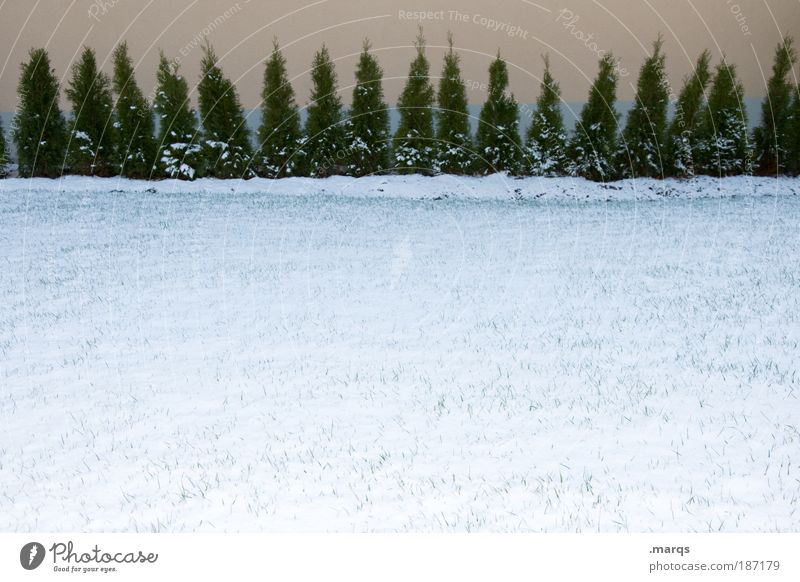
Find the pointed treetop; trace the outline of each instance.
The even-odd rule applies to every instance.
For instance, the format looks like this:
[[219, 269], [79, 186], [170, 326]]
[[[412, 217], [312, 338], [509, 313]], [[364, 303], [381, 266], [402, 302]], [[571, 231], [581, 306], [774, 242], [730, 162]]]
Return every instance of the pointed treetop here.
[[653, 54], [656, 55], [660, 53], [663, 47], [664, 41], [663, 35], [660, 31], [656, 39], [653, 43]]
[[207, 69], [213, 67], [217, 61], [217, 57], [213, 46], [209, 42], [207, 38], [206, 41], [202, 49], [204, 54], [202, 59], [203, 67]]
[[415, 40], [414, 45], [420, 55], [424, 54], [426, 45], [426, 41], [423, 34], [423, 27], [420, 25], [418, 29], [418, 34]]
[[212, 60], [216, 63], [217, 59], [216, 54], [212, 44], [211, 43], [207, 36], [204, 41], [203, 50], [206, 55]]
[[709, 50], [705, 49], [699, 56], [696, 64], [691, 74], [687, 76], [685, 80], [688, 82], [691, 77], [695, 77], [696, 79], [701, 85], [706, 86], [710, 77], [710, 70], [711, 54]]

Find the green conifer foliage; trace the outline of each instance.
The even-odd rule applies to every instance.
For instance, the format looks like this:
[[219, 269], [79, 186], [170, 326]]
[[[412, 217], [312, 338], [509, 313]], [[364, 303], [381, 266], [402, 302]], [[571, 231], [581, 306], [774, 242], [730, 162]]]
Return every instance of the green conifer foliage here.
[[628, 115], [622, 141], [620, 166], [621, 174], [636, 177], [665, 177], [665, 167], [667, 128], [667, 114], [669, 98], [669, 88], [665, 64], [665, 56], [662, 51], [663, 41], [660, 36], [654, 43], [653, 52], [645, 61], [640, 70], [634, 105]]
[[201, 79], [198, 85], [200, 115], [203, 128], [203, 162], [202, 175], [220, 178], [250, 178], [255, 174], [250, 167], [252, 156], [252, 149], [243, 111], [236, 88], [230, 80], [224, 76], [213, 48], [207, 44], [204, 48], [204, 54], [201, 63]]
[[117, 100], [116, 105], [116, 125], [118, 140], [117, 146], [118, 162], [122, 176], [134, 178], [150, 178], [153, 173], [156, 156], [156, 145], [154, 135], [154, 124], [151, 109], [136, 82], [134, 68], [128, 53], [127, 42], [122, 42], [113, 53], [114, 68], [113, 85]]
[[791, 138], [788, 134], [793, 95], [795, 92], [791, 77], [791, 72], [797, 60], [792, 38], [787, 36], [776, 48], [772, 73], [767, 86], [767, 94], [762, 105], [762, 116], [761, 125], [755, 130], [755, 158], [758, 173], [765, 175], [784, 174], [787, 170], [788, 143]]
[[187, 180], [191, 180], [195, 178], [202, 163], [200, 159], [201, 148], [199, 142], [196, 112], [190, 106], [188, 82], [180, 74], [177, 62], [170, 63], [165, 55], [161, 52], [157, 74], [157, 85], [153, 107], [159, 122], [159, 129], [157, 138], [159, 171], [166, 177]]
[[680, 177], [691, 177], [696, 174], [697, 148], [699, 136], [699, 129], [705, 102], [705, 95], [711, 76], [709, 65], [710, 61], [710, 54], [706, 49], [699, 57], [692, 74], [686, 77], [675, 107], [675, 113], [668, 130], [667, 149], [668, 175]]
[[433, 169], [435, 154], [433, 108], [435, 100], [435, 92], [429, 77], [429, 63], [425, 55], [425, 42], [421, 28], [415, 43], [416, 55], [410, 66], [407, 80], [398, 102], [400, 122], [394, 137], [394, 149], [395, 165], [398, 171], [408, 173], [430, 173]]
[[470, 127], [466, 86], [460, 70], [460, 58], [454, 49], [452, 34], [448, 36], [449, 50], [445, 55], [442, 73], [437, 94], [438, 118], [436, 133], [436, 171], [449, 174], [467, 174], [473, 170], [476, 161]]
[[4, 178], [8, 176], [10, 163], [7, 145], [5, 137], [5, 131], [3, 127], [2, 121], [0, 118], [0, 178]]
[[718, 176], [737, 175], [750, 172], [752, 168], [750, 147], [747, 130], [747, 113], [743, 104], [744, 90], [737, 77], [735, 66], [723, 62], [716, 67], [713, 83], [700, 122], [698, 145], [698, 158], [703, 173]]
[[583, 107], [571, 146], [575, 174], [594, 181], [608, 181], [616, 178], [615, 162], [619, 116], [615, 108], [618, 77], [615, 58], [610, 52], [600, 58], [598, 74], [590, 90], [588, 101]]
[[30, 50], [28, 62], [22, 64], [18, 88], [19, 104], [12, 134], [16, 146], [20, 177], [59, 177], [64, 170], [67, 140], [66, 124], [59, 108], [59, 85], [55, 73], [51, 68], [48, 53], [44, 48]]
[[789, 113], [786, 148], [787, 172], [792, 175], [800, 175], [800, 90], [795, 88], [791, 107]]
[[352, 104], [346, 126], [346, 146], [348, 154], [348, 173], [357, 176], [373, 174], [385, 171], [390, 167], [390, 154], [391, 142], [388, 107], [384, 100], [382, 81], [383, 72], [375, 57], [369, 52], [370, 42], [365, 40], [356, 70], [356, 85], [353, 91]]
[[517, 101], [508, 89], [509, 81], [507, 66], [499, 54], [489, 67], [489, 83], [487, 100], [481, 111], [477, 135], [478, 162], [479, 170], [485, 173], [507, 171], [513, 173], [518, 172], [521, 155], [521, 147], [519, 129], [519, 115]]
[[90, 48], [86, 47], [72, 69], [72, 77], [65, 92], [72, 105], [71, 135], [69, 141], [67, 159], [72, 172], [82, 175], [110, 176], [116, 172], [116, 148], [113, 100], [108, 77], [98, 69], [94, 51]]
[[335, 68], [327, 47], [323, 46], [315, 55], [312, 66], [312, 87], [305, 128], [306, 141], [303, 147], [306, 153], [308, 173], [312, 176], [323, 177], [346, 172], [347, 152], [344, 146], [345, 139], [341, 98], [338, 94], [338, 86]]
[[[786, 36], [777, 47], [758, 126], [750, 140], [742, 86], [735, 67], [723, 62], [710, 74], [710, 52], [701, 53], [694, 72], [684, 80], [671, 123], [667, 123], [669, 91], [661, 36], [640, 69], [635, 100], [621, 135], [616, 107], [617, 62], [610, 53], [604, 55], [572, 138], [568, 140], [563, 120], [560, 89], [551, 72], [547, 56], [537, 105], [522, 148], [519, 132], [519, 106], [509, 88], [509, 68], [499, 54], [489, 67], [488, 93], [473, 142], [466, 88], [459, 59], [450, 36], [437, 95], [431, 82], [421, 27], [406, 83], [398, 101], [399, 127], [391, 138], [388, 109], [383, 93], [383, 71], [366, 40], [358, 62], [351, 111], [345, 117], [333, 61], [325, 45], [314, 57], [312, 76], [313, 87], [304, 128], [288, 75], [286, 62], [276, 41], [265, 67], [259, 149], [254, 156], [243, 110], [234, 84], [224, 76], [211, 46], [205, 45], [198, 95], [202, 133], [198, 136], [198, 118], [190, 103], [188, 83], [161, 53], [152, 108], [138, 87], [125, 41], [114, 50], [112, 80], [99, 70], [94, 50], [85, 47], [72, 69], [65, 93], [73, 107], [69, 125], [59, 110], [59, 85], [45, 49], [33, 49], [21, 69], [18, 110], [11, 129], [21, 176], [58, 176], [70, 170], [83, 175], [121, 175], [138, 178], [165, 177], [188, 179], [203, 176], [227, 178], [310, 176], [341, 174], [360, 176], [384, 172], [468, 174], [501, 171], [542, 176], [574, 175], [604, 182], [626, 176], [690, 177], [700, 173], [723, 176], [758, 172], [764, 175], [800, 174], [800, 94], [792, 82], [797, 56], [792, 38]], [[0, 178], [8, 174], [10, 150], [0, 129]], [[156, 129], [152, 112], [159, 114]]]
[[298, 108], [295, 101], [295, 94], [289, 79], [285, 60], [276, 39], [273, 44], [273, 51], [266, 63], [262, 94], [262, 118], [259, 130], [259, 152], [257, 157], [256, 170], [259, 175], [270, 178], [277, 178], [297, 175], [302, 165], [302, 154], [299, 149], [302, 137], [302, 133]]
[[551, 74], [550, 69], [549, 58], [545, 54], [544, 59], [545, 67], [535, 113], [527, 132], [526, 149], [526, 172], [536, 176], [555, 176], [564, 175], [568, 172], [569, 162], [567, 151], [567, 138], [561, 108], [561, 96], [560, 87]]

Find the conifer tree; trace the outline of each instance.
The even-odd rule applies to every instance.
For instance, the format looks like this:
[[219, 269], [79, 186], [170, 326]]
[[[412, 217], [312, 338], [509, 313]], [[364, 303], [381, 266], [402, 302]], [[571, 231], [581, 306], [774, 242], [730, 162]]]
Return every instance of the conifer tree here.
[[82, 175], [110, 176], [114, 174], [116, 169], [116, 151], [113, 101], [108, 77], [98, 69], [94, 51], [90, 48], [86, 47], [72, 69], [72, 77], [65, 92], [72, 105], [72, 121], [67, 156], [68, 163], [72, 172]]
[[698, 156], [703, 173], [720, 176], [737, 175], [751, 171], [750, 152], [747, 129], [747, 114], [743, 104], [744, 91], [742, 85], [738, 80], [735, 66], [723, 62], [716, 67], [714, 79], [700, 122], [698, 146]]
[[479, 157], [478, 165], [480, 170], [486, 173], [506, 171], [513, 173], [518, 172], [521, 149], [519, 129], [519, 115], [517, 101], [508, 89], [509, 79], [507, 65], [498, 52], [497, 57], [489, 67], [489, 83], [487, 100], [482, 109], [476, 138]]
[[179, 67], [177, 62], [170, 63], [162, 51], [157, 72], [157, 84], [153, 107], [159, 121], [159, 129], [157, 138], [159, 171], [166, 177], [187, 180], [193, 180], [197, 175], [198, 169], [201, 164], [200, 156], [201, 150], [199, 143], [196, 112], [190, 107], [188, 82], [179, 73]]
[[449, 49], [444, 58], [444, 64], [437, 95], [438, 119], [436, 134], [436, 171], [451, 174], [467, 174], [475, 167], [475, 157], [471, 135], [466, 87], [461, 74], [459, 55], [455, 52], [452, 35], [448, 34]]
[[793, 92], [794, 94], [787, 125], [788, 126], [786, 151], [787, 169], [788, 173], [792, 175], [800, 175], [800, 89], [796, 88]]
[[667, 147], [667, 161], [670, 175], [680, 177], [692, 177], [696, 173], [698, 134], [705, 101], [705, 94], [711, 77], [709, 65], [710, 61], [710, 53], [706, 49], [699, 57], [692, 74], [686, 77], [675, 107], [675, 113], [668, 130]]
[[9, 174], [8, 167], [10, 163], [6, 141], [5, 137], [5, 133], [2, 122], [2, 119], [0, 119], [0, 178], [4, 178]]
[[220, 178], [250, 178], [254, 173], [250, 167], [252, 156], [252, 149], [243, 111], [236, 88], [230, 80], [224, 76], [215, 53], [210, 44], [205, 44], [201, 66], [201, 79], [198, 85], [200, 115], [203, 128], [203, 162], [202, 175]]
[[266, 64], [262, 94], [262, 117], [259, 132], [259, 152], [257, 156], [256, 170], [259, 175], [270, 178], [277, 178], [297, 175], [302, 163], [302, 156], [300, 149], [302, 134], [299, 114], [295, 99], [295, 94], [289, 79], [285, 59], [280, 50], [277, 40], [274, 40], [272, 53]]
[[768, 82], [767, 93], [762, 105], [762, 124], [755, 130], [755, 157], [758, 173], [768, 175], [783, 174], [787, 168], [788, 125], [791, 110], [794, 87], [789, 78], [796, 60], [796, 54], [791, 37], [787, 37], [777, 46], [771, 77]]
[[576, 175], [595, 181], [606, 181], [615, 179], [615, 157], [617, 149], [617, 137], [619, 116], [615, 109], [618, 74], [616, 70], [616, 62], [611, 52], [600, 58], [598, 75], [590, 90], [588, 101], [583, 107], [571, 146]]
[[535, 113], [527, 132], [526, 153], [527, 171], [535, 176], [554, 176], [563, 175], [568, 172], [567, 138], [561, 108], [561, 96], [560, 87], [553, 77], [550, 71], [549, 57], [545, 54], [544, 59], [545, 67]]
[[336, 72], [327, 47], [323, 46], [315, 55], [312, 66], [312, 87], [305, 128], [306, 141], [304, 147], [306, 153], [308, 173], [312, 176], [323, 177], [343, 172], [347, 156], [344, 146], [345, 142], [342, 105], [338, 92]]
[[153, 172], [156, 155], [156, 147], [152, 112], [148, 103], [136, 82], [134, 68], [128, 53], [127, 42], [122, 42], [113, 53], [114, 68], [113, 85], [117, 100], [116, 105], [116, 127], [118, 134], [117, 152], [120, 171], [123, 176], [137, 178], [150, 178]]
[[348, 153], [348, 170], [351, 175], [361, 176], [386, 171], [390, 166], [390, 128], [388, 107], [384, 100], [382, 81], [383, 71], [374, 56], [369, 53], [370, 43], [365, 39], [356, 70], [356, 85], [353, 91], [352, 104], [346, 126], [346, 146]]
[[628, 114], [620, 151], [620, 169], [622, 174], [637, 177], [665, 177], [665, 168], [664, 159], [666, 155], [667, 115], [669, 96], [669, 88], [665, 65], [665, 56], [662, 50], [663, 40], [660, 35], [653, 45], [653, 52], [645, 61], [640, 69], [634, 105]]
[[55, 73], [51, 68], [48, 53], [44, 48], [30, 50], [29, 60], [21, 66], [21, 74], [18, 88], [19, 102], [18, 112], [14, 120], [13, 137], [16, 147], [20, 177], [59, 177], [64, 169], [67, 140], [66, 124], [59, 108], [59, 86]]
[[395, 165], [399, 171], [411, 173], [428, 173], [432, 171], [435, 156], [433, 108], [436, 94], [429, 78], [429, 64], [425, 54], [425, 42], [421, 27], [415, 43], [416, 56], [410, 65], [407, 81], [398, 101], [400, 120], [399, 125], [394, 137], [394, 149]]

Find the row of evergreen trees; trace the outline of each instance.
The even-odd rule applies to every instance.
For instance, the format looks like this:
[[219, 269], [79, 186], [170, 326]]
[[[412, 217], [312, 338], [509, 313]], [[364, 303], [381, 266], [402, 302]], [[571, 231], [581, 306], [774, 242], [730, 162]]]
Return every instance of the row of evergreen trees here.
[[[45, 49], [32, 50], [19, 79], [19, 106], [12, 133], [17, 149], [20, 175], [55, 177], [68, 172], [83, 175], [194, 179], [203, 176], [219, 178], [354, 175], [395, 172], [478, 174], [506, 171], [513, 174], [546, 176], [573, 175], [601, 181], [631, 176], [671, 176], [800, 173], [800, 95], [789, 79], [797, 57], [790, 37], [779, 44], [763, 107], [761, 125], [749, 136], [742, 88], [733, 65], [722, 62], [711, 72], [709, 51], [702, 53], [678, 95], [673, 118], [668, 122], [669, 89], [661, 37], [640, 69], [635, 101], [623, 128], [615, 108], [618, 79], [617, 64], [611, 53], [604, 56], [573, 135], [568, 136], [562, 115], [560, 90], [545, 56], [541, 92], [524, 141], [519, 130], [520, 107], [509, 89], [508, 67], [499, 54], [489, 67], [488, 93], [474, 137], [471, 133], [466, 88], [451, 36], [436, 92], [431, 80], [424, 39], [420, 31], [406, 84], [397, 104], [401, 119], [395, 135], [390, 135], [389, 108], [384, 100], [381, 68], [366, 41], [358, 61], [351, 108], [346, 112], [339, 96], [335, 67], [326, 46], [315, 54], [312, 70], [313, 87], [304, 127], [278, 42], [266, 63], [258, 146], [253, 148], [235, 85], [222, 73], [212, 47], [205, 45], [198, 89], [199, 116], [190, 106], [188, 82], [162, 53], [157, 74], [157, 87], [151, 104], [138, 87], [126, 42], [113, 52], [113, 75], [110, 79], [98, 69], [94, 51], [86, 47], [74, 67], [65, 93], [73, 108], [69, 124], [59, 110], [59, 86]], [[0, 127], [0, 174], [7, 159], [6, 144]]]

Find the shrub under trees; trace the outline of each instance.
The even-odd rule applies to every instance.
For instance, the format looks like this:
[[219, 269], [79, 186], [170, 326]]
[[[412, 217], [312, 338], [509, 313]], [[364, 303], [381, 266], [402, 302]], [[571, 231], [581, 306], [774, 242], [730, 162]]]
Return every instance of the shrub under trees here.
[[65, 121], [59, 108], [59, 86], [55, 72], [51, 69], [49, 55], [44, 48], [30, 50], [28, 62], [22, 64], [18, 92], [19, 103], [13, 129], [13, 137], [16, 147], [20, 177], [58, 177], [63, 173], [64, 169], [67, 140], [67, 130]]
[[72, 113], [71, 128], [67, 153], [67, 162], [72, 172], [82, 175], [110, 176], [115, 174], [117, 169], [116, 136], [113, 102], [108, 76], [98, 70], [95, 53], [91, 48], [86, 47], [72, 69], [72, 77], [65, 92], [72, 105]]

